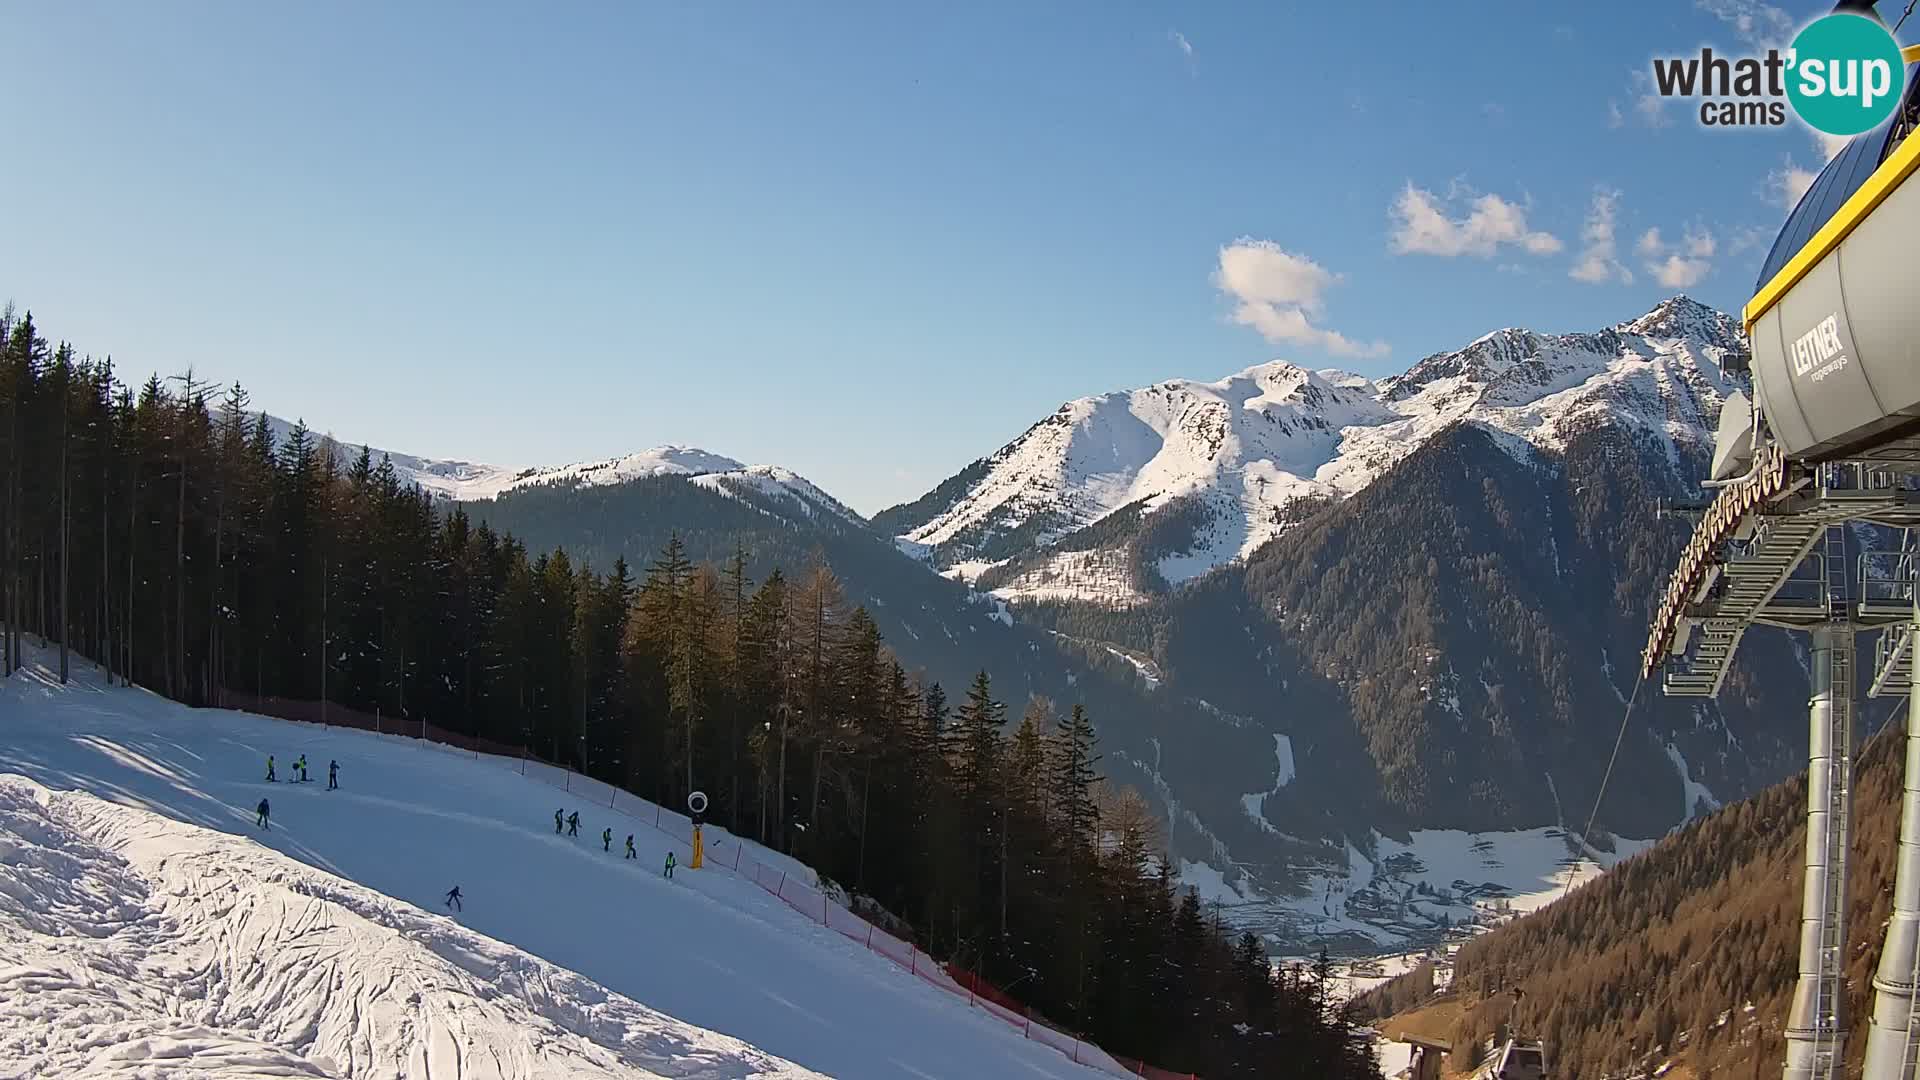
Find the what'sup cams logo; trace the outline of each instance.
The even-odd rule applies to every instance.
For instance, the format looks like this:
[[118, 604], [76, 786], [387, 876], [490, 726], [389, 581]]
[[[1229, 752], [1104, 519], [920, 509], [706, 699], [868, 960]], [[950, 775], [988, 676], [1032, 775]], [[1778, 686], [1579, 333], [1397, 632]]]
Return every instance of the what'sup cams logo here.
[[1849, 13], [1835, 13], [1816, 20], [1801, 30], [1787, 50], [1770, 49], [1762, 56], [1723, 57], [1704, 47], [1698, 56], [1654, 58], [1654, 86], [1660, 97], [1701, 99], [1697, 110], [1702, 126], [1719, 127], [1781, 126], [1786, 122], [1788, 105], [1808, 125], [1829, 135], [1848, 136], [1871, 130], [1887, 119], [1902, 98], [1906, 76], [1900, 47], [1891, 33], [1875, 19]]

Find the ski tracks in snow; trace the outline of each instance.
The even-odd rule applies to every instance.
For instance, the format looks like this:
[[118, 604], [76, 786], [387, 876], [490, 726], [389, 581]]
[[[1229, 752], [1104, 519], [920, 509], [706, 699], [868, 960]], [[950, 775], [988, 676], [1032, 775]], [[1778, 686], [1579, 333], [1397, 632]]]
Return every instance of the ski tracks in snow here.
[[741, 1042], [667, 1017], [562, 969], [428, 913], [241, 840], [77, 793], [55, 793], [19, 776], [0, 781], [0, 1078], [83, 1076], [162, 1078], [321, 1077], [438, 1080], [504, 1080], [511, 1077], [673, 1077], [706, 1080], [818, 1076]]

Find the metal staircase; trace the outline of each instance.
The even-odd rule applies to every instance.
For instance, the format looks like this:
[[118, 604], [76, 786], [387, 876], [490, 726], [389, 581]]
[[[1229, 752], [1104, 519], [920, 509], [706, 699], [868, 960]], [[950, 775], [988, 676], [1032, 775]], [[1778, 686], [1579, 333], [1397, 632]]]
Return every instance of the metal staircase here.
[[1916, 570], [1920, 570], [1920, 529], [1904, 529], [1898, 552], [1861, 556], [1862, 595], [1858, 605], [1862, 619], [1886, 624], [1876, 643], [1870, 695], [1876, 697], [1908, 693], [1914, 668], [1914, 629], [1912, 619]]
[[1787, 587], [1794, 571], [1820, 542], [1830, 520], [1848, 517], [1848, 510], [1835, 506], [1826, 513], [1773, 514], [1764, 512], [1755, 515], [1748, 537], [1730, 543], [1726, 560], [1710, 577], [1687, 614], [1694, 618], [1686, 669], [1669, 669], [1665, 679], [1665, 693], [1675, 696], [1715, 696], [1746, 630], [1754, 623], [1781, 618], [1810, 622], [1825, 621], [1823, 606]]
[[[1909, 616], [1887, 589], [1866, 590], [1856, 610], [1850, 610], [1844, 580], [1848, 567], [1844, 554], [1844, 530], [1833, 530], [1847, 521], [1870, 521], [1899, 526], [1912, 525], [1920, 511], [1911, 492], [1895, 486], [1878, 470], [1825, 466], [1811, 479], [1768, 500], [1761, 500], [1724, 527], [1724, 542], [1709, 550], [1676, 615], [1674, 635], [1655, 634], [1655, 641], [1667, 640], [1662, 687], [1669, 696], [1715, 696], [1747, 629], [1756, 623], [1802, 630], [1837, 619], [1866, 625], [1904, 622]], [[1804, 562], [1818, 548], [1824, 557], [1818, 576], [1806, 576]], [[1843, 583], [1838, 593], [1827, 586], [1836, 580]]]

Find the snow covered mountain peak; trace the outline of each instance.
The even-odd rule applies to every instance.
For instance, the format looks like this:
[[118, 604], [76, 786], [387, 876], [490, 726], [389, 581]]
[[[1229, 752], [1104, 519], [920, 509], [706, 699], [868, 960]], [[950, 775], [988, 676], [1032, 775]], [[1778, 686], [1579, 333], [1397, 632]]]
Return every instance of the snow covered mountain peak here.
[[[1343, 426], [1384, 421], [1389, 415], [1374, 399], [1370, 384], [1338, 386], [1314, 371], [1281, 360], [1251, 367], [1214, 383], [1179, 379], [1068, 402], [984, 462], [987, 475], [954, 502], [900, 537], [907, 551], [945, 550], [959, 561], [1029, 543], [1044, 545], [1131, 504], [1149, 513], [1185, 497], [1264, 508], [1312, 486], [1312, 474], [1334, 456]], [[1223, 537], [1239, 549], [1248, 539]]]
[[567, 465], [554, 468], [523, 470], [501, 490], [544, 484], [591, 486], [609, 485], [650, 477], [668, 475], [696, 476], [742, 470], [746, 467], [736, 460], [693, 447], [677, 445], [665, 445], [608, 459]]
[[1281, 360], [1255, 366], [1213, 383], [1180, 380], [1075, 400], [920, 501], [880, 516], [900, 533], [901, 546], [962, 577], [979, 578], [1004, 597], [1139, 600], [1138, 565], [1148, 565], [1169, 585], [1249, 554], [1298, 519], [1300, 500], [1343, 498], [1360, 490], [1448, 425], [1467, 421], [1500, 433], [1516, 453], [1554, 452], [1577, 432], [1608, 421], [1651, 431], [1670, 444], [1707, 442], [1721, 400], [1746, 362], [1746, 345], [1733, 318], [1677, 295], [1638, 318], [1599, 331], [1551, 335], [1513, 326], [1495, 330], [1458, 349], [1424, 356], [1403, 374], [1376, 382], [1339, 370], [1312, 371]]
[[1683, 294], [1677, 294], [1660, 303], [1643, 315], [1615, 328], [1621, 333], [1660, 339], [1692, 339], [1727, 348], [1746, 348], [1741, 322], [1735, 317], [1707, 306]]
[[1341, 389], [1360, 390], [1371, 396], [1378, 393], [1378, 388], [1374, 381], [1362, 375], [1335, 368], [1325, 368], [1314, 372], [1324, 381]]
[[[772, 498], [801, 511], [810, 517], [820, 510], [857, 524], [865, 523], [859, 515], [796, 472], [776, 465], [746, 465], [735, 459], [692, 446], [667, 444], [620, 456], [553, 467], [513, 467], [425, 457], [374, 448], [369, 452], [376, 461], [387, 457], [402, 482], [415, 485], [436, 497], [456, 501], [486, 501], [513, 490], [539, 486], [586, 487], [605, 486], [658, 477], [680, 477], [720, 494], [738, 497], [744, 492]], [[360, 446], [316, 433], [315, 439], [331, 446], [343, 466], [356, 457]], [[268, 426], [277, 446], [284, 443], [296, 425], [268, 414]]]

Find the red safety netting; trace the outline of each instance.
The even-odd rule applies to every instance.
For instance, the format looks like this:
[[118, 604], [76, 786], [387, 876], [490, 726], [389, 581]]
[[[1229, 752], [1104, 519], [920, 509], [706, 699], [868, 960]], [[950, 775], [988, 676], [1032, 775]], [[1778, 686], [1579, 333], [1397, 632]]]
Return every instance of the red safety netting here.
[[879, 929], [862, 917], [838, 905], [830, 904], [826, 908], [826, 926], [853, 940], [870, 946], [872, 937]]
[[756, 862], [752, 862], [741, 868], [741, 873], [772, 894], [778, 896], [786, 876], [784, 872], [775, 870]]
[[[736, 872], [812, 920], [884, 956], [912, 974], [984, 1010], [1022, 1032], [1029, 1039], [1048, 1045], [1075, 1061], [1117, 1076], [1137, 1076], [1166, 1080], [1198, 1080], [1194, 1076], [1107, 1054], [1095, 1045], [1036, 1020], [1023, 1003], [970, 971], [936, 962], [923, 951], [832, 900], [827, 893], [789, 873], [755, 861], [738, 839], [719, 830], [706, 844], [706, 866]], [[618, 809], [664, 833], [682, 844], [691, 845], [692, 820], [604, 782], [587, 777], [565, 766], [546, 762], [527, 750], [455, 732], [419, 721], [364, 713], [330, 704], [258, 696], [222, 689], [219, 705], [283, 719], [358, 729], [490, 758], [497, 764], [596, 804]]]
[[916, 951], [911, 944], [883, 930], [874, 928], [868, 943], [870, 948], [903, 967], [912, 968], [915, 962], [914, 955]]
[[[1107, 1056], [1128, 1074], [1149, 1078], [1149, 1080], [1194, 1080], [1194, 1074], [1171, 1071], [1132, 1059], [1113, 1055]], [[1093, 1053], [1100, 1053], [1097, 1048], [1089, 1047]]]
[[1027, 1033], [1028, 1037], [1035, 1041], [1044, 1043], [1077, 1060], [1077, 1051], [1081, 1040], [1042, 1024], [1032, 1024]]
[[1026, 1010], [1024, 1005], [1010, 995], [973, 973], [949, 964], [947, 969], [957, 983], [982, 1000], [995, 1003], [1004, 1007], [1024, 1014]]

